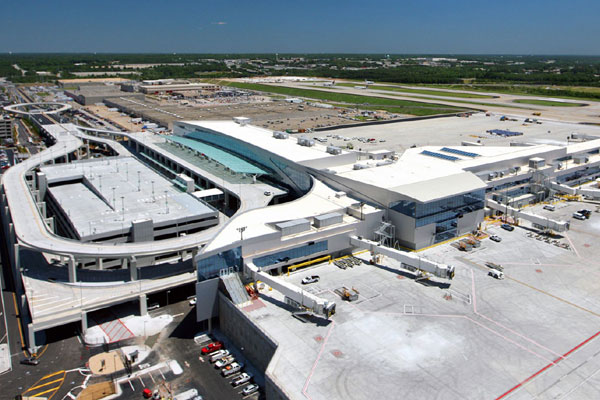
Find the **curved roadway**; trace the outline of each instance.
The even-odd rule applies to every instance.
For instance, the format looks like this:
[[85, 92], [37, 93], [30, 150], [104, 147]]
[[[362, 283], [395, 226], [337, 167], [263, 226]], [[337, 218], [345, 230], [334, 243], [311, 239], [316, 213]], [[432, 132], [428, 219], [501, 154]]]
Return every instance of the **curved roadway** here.
[[[25, 178], [26, 173], [41, 164], [81, 148], [83, 143], [77, 136], [102, 141], [101, 138], [87, 137], [76, 129], [69, 131], [61, 126], [62, 131], [52, 134], [57, 141], [54, 145], [29, 159], [8, 169], [1, 178], [14, 227], [14, 231], [20, 245], [40, 251], [60, 255], [82, 257], [123, 258], [134, 256], [147, 256], [192, 249], [208, 242], [220, 228], [220, 224], [201, 232], [181, 237], [157, 241], [133, 243], [106, 244], [100, 243], [85, 243], [60, 237], [50, 232], [46, 226], [32, 196]], [[61, 152], [52, 151], [52, 147]], [[111, 132], [115, 134], [124, 134], [119, 132]]]

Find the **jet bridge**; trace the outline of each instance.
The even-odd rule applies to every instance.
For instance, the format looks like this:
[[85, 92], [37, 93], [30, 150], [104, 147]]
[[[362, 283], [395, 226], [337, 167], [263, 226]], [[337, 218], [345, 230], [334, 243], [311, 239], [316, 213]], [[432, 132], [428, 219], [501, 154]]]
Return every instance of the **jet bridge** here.
[[441, 278], [452, 279], [455, 273], [455, 267], [453, 266], [435, 262], [422, 257], [415, 253], [412, 253], [400, 251], [393, 248], [382, 246], [377, 242], [354, 236], [350, 236], [350, 242], [353, 246], [368, 250], [373, 254], [380, 254], [394, 259], [402, 263], [403, 268], [413, 271], [417, 270], [427, 272]]
[[513, 217], [527, 220], [538, 226], [558, 232], [563, 232], [569, 230], [569, 223], [565, 221], [558, 221], [545, 217], [528, 212], [523, 211], [500, 203], [491, 199], [486, 199], [486, 206], [490, 208], [504, 213]]
[[250, 273], [253, 280], [264, 282], [305, 309], [309, 310], [316, 314], [329, 318], [335, 313], [336, 303], [331, 301], [325, 300], [303, 290], [303, 289], [291, 284], [260, 270], [257, 266], [251, 262], [245, 264], [246, 270]]

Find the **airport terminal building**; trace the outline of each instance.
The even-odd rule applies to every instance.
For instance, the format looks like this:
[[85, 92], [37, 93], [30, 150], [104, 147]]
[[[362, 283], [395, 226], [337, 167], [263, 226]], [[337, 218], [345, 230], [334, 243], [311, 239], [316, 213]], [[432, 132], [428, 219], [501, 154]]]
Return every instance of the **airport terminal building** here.
[[[246, 117], [227, 121], [179, 121], [174, 124], [173, 135], [115, 132], [72, 125], [43, 125], [43, 131], [55, 144], [50, 148], [7, 170], [2, 177], [2, 222], [14, 275], [19, 277], [21, 314], [30, 321], [25, 328], [29, 347], [36, 348], [36, 332], [70, 323], [79, 323], [86, 331], [88, 314], [123, 303], [138, 303], [140, 315], [147, 312], [147, 297], [184, 285], [195, 285], [198, 321], [217, 316], [218, 280], [222, 280], [234, 306], [249, 301], [243, 283], [259, 280], [284, 293], [291, 303], [328, 317], [336, 310], [331, 301], [278, 281], [277, 276], [300, 264], [347, 255], [361, 249], [399, 259], [406, 267], [432, 272], [435, 276], [452, 279], [453, 267], [427, 260], [412, 252], [478, 230], [485, 216], [499, 212], [531, 221], [542, 229], [567, 230], [569, 224], [540, 217], [520, 210], [520, 206], [559, 194], [600, 198], [595, 178], [600, 177], [600, 137], [568, 145], [488, 146], [430, 146], [409, 148], [401, 154], [386, 150], [355, 151], [319, 144], [312, 138], [267, 130], [252, 125]], [[43, 301], [43, 293], [58, 292], [65, 298], [59, 309]]]

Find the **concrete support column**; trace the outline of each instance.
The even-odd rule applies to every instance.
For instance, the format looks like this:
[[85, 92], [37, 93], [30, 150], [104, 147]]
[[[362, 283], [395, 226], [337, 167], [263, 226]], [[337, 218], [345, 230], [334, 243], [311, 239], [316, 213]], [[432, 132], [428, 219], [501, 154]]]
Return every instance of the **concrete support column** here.
[[26, 327], [27, 331], [26, 334], [27, 340], [27, 344], [26, 344], [31, 353], [35, 353], [37, 346], [35, 342], [35, 334], [32, 323], [28, 323]]
[[144, 316], [148, 314], [147, 307], [147, 298], [146, 294], [141, 294], [139, 295], [140, 311], [140, 316]]
[[96, 262], [97, 266], [97, 267], [99, 270], [103, 270], [103, 260], [102, 258], [98, 258]]
[[137, 261], [136, 257], [132, 257], [129, 262], [129, 266], [130, 276], [131, 281], [134, 281], [138, 279], [138, 272], [137, 265]]
[[22, 270], [21, 269], [19, 251], [19, 244], [14, 244], [13, 249], [14, 247], [14, 261], [15, 269], [18, 271]]
[[88, 328], [87, 312], [86, 312], [82, 310], [81, 313], [81, 322], [82, 334], [85, 334]]
[[68, 271], [69, 282], [74, 284], [77, 280], [77, 276], [76, 265], [75, 260], [73, 256], [70, 256], [67, 261]]
[[122, 259], [121, 268], [124, 269], [128, 268], [128, 258], [125, 257]]

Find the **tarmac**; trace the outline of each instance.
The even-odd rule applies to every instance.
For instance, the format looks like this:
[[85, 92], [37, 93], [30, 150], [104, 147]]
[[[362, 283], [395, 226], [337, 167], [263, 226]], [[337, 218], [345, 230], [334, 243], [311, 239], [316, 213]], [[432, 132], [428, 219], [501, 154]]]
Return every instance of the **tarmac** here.
[[[432, 277], [429, 281], [417, 281], [411, 273], [399, 269], [398, 262], [385, 258], [380, 266], [364, 264], [343, 270], [327, 263], [282, 278], [299, 285], [305, 275], [320, 275], [321, 281], [304, 288], [326, 299], [336, 301], [337, 311], [330, 321], [315, 318], [306, 324], [293, 317], [277, 291], [263, 291], [260, 301], [267, 306], [247, 312], [248, 316], [271, 335], [280, 346], [269, 368], [271, 375], [289, 394], [292, 399], [399, 399], [597, 399], [600, 391], [600, 334], [598, 320], [600, 316], [600, 281], [594, 278], [600, 274], [596, 261], [600, 252], [594, 244], [600, 233], [600, 214], [594, 212], [588, 221], [571, 221], [571, 231], [555, 240], [571, 244], [569, 250], [538, 238], [527, 223], [510, 233], [500, 228], [500, 222], [487, 222], [486, 232], [502, 236], [501, 244], [484, 238], [481, 247], [469, 252], [463, 252], [446, 243], [421, 251], [420, 255], [456, 266], [456, 276], [451, 282]], [[556, 219], [569, 219], [572, 213], [580, 208], [596, 209], [595, 205], [576, 203], [557, 203], [556, 212], [543, 210], [541, 205], [531, 207], [531, 211], [551, 214]], [[359, 300], [350, 303], [343, 301], [334, 291], [342, 286], [359, 290]], [[503, 265], [506, 279], [498, 280], [488, 275], [487, 260]], [[362, 253], [359, 257], [366, 259], [370, 255]]]
[[[483, 113], [476, 113], [469, 117], [448, 117], [363, 126], [316, 132], [310, 135], [327, 139], [327, 145], [345, 147], [350, 144], [356, 149], [370, 150], [385, 149], [394, 150], [400, 153], [411, 146], [460, 145], [464, 141], [475, 143], [485, 146], [508, 146], [512, 143], [567, 145], [567, 137], [574, 133], [600, 136], [600, 127], [596, 126], [546, 120], [536, 117], [541, 124], [523, 122], [528, 117], [515, 115], [508, 117], [517, 121], [500, 121], [500, 117], [506, 114], [492, 114], [488, 116]], [[506, 138], [486, 132], [494, 129], [500, 129], [524, 133], [523, 135]], [[374, 143], [363, 143], [356, 139], [361, 137], [377, 139]], [[342, 139], [333, 138], [332, 135], [340, 135]]]

